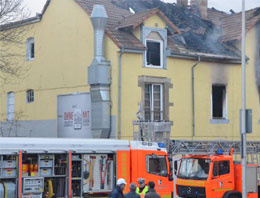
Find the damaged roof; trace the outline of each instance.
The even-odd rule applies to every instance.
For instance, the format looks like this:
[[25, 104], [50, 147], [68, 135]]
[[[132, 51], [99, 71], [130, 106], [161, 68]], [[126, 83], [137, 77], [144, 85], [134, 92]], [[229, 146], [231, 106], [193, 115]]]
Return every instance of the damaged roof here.
[[176, 33], [181, 34], [180, 30], [157, 8], [154, 9], [146, 10], [142, 12], [135, 14], [129, 16], [125, 18], [121, 21], [120, 22], [120, 26], [119, 24], [118, 29], [122, 29], [132, 27], [130, 28], [134, 29], [143, 23], [144, 23], [144, 21], [151, 17], [155, 15], [159, 15], [162, 19], [163, 18], [166, 23], [168, 27], [170, 27], [172, 31]]
[[[224, 17], [221, 19], [222, 33], [222, 41], [224, 42], [237, 40], [241, 40], [241, 36], [242, 22], [241, 23], [242, 15], [241, 11], [240, 13], [234, 14]], [[246, 11], [246, 32], [247, 32], [255, 26], [260, 20], [260, 7], [258, 8], [257, 8]]]
[[224, 16], [225, 17], [230, 15], [222, 11], [220, 11], [218, 10], [213, 7], [212, 8], [208, 8], [207, 12], [207, 16], [208, 20], [212, 22], [215, 26], [219, 27], [221, 24], [221, 20]]
[[74, 0], [90, 17], [93, 7], [95, 4], [104, 5], [105, 8], [108, 16], [108, 20], [106, 30], [107, 35], [112, 39], [119, 48], [123, 48], [137, 50], [145, 50], [145, 46], [140, 41], [140, 40], [135, 37], [131, 32], [127, 31], [119, 31], [117, 28], [121, 21], [125, 18], [132, 15], [133, 14], [128, 11], [123, 9], [121, 9], [112, 4], [110, 1], [106, 0]]
[[219, 21], [221, 17], [228, 15], [220, 11], [214, 9], [210, 9], [209, 18], [215, 18], [215, 24], [209, 20], [205, 20], [201, 18], [197, 15], [193, 13], [191, 9], [183, 6], [178, 6], [174, 3], [165, 3], [159, 0], [111, 0], [114, 4], [123, 9], [131, 9], [138, 13], [142, 13], [148, 9], [159, 8], [171, 21], [181, 32], [181, 34], [177, 34], [169, 35], [168, 40], [168, 46], [172, 51], [172, 53], [193, 54], [202, 54], [214, 57], [218, 56], [219, 57], [223, 56], [231, 58], [240, 59], [240, 51], [231, 44], [228, 44], [221, 42], [222, 30], [215, 25]]
[[[142, 24], [146, 19], [156, 14], [157, 14], [163, 19], [173, 32], [168, 37], [168, 47], [172, 54], [178, 54], [191, 55], [202, 54], [202, 55], [214, 58], [219, 57], [227, 57], [231, 59], [240, 59], [240, 52], [232, 46], [225, 46], [227, 45], [218, 41], [221, 35], [219, 31], [215, 27], [213, 23], [207, 20], [204, 20], [192, 13], [189, 9], [177, 7], [175, 4], [166, 4], [158, 0], [149, 1], [149, 9], [145, 9], [147, 6], [147, 1], [139, 0], [123, 0], [125, 1], [117, 0], [74, 0], [74, 1], [78, 3], [83, 10], [90, 16], [92, 9], [95, 4], [99, 4], [104, 5], [108, 15], [108, 23], [106, 29], [107, 34], [116, 44], [120, 48], [135, 50], [145, 50], [145, 47], [142, 42], [134, 36], [134, 35], [130, 30], [135, 28]], [[129, 11], [129, 8], [138, 8], [139, 13], [134, 14]]]

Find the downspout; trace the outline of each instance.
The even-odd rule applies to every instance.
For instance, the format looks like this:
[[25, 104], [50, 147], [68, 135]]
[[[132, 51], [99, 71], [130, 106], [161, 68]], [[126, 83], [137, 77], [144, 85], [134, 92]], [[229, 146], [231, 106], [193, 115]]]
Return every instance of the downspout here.
[[122, 91], [122, 56], [124, 52], [124, 46], [120, 49], [119, 62], [119, 66], [118, 87], [118, 139], [121, 139], [121, 107], [122, 95], [121, 97]]
[[198, 56], [198, 60], [197, 61], [192, 67], [192, 138], [196, 137], [195, 136], [195, 93], [194, 78], [194, 72], [195, 68], [200, 62], [200, 56]]

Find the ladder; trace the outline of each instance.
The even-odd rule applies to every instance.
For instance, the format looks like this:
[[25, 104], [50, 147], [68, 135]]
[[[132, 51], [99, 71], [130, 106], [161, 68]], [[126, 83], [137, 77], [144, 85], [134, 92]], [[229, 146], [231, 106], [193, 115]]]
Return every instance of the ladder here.
[[[219, 149], [223, 150], [223, 153], [228, 154], [230, 151], [232, 147], [234, 150], [233, 154], [236, 159], [240, 157], [241, 149], [241, 142], [239, 141], [216, 140], [214, 140], [210, 141], [206, 140], [171, 140], [169, 146], [169, 148], [168, 152], [173, 155], [185, 155], [190, 154], [197, 155], [210, 154], [214, 154]], [[260, 141], [247, 141], [247, 159], [248, 163], [252, 163], [260, 165], [259, 164], [260, 150]]]

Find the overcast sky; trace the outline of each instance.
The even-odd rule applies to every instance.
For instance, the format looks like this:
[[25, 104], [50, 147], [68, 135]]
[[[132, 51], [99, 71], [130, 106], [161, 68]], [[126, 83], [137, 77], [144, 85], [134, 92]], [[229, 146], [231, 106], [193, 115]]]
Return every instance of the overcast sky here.
[[[217, 9], [229, 12], [230, 9], [232, 9], [236, 12], [242, 11], [241, 10], [242, 4], [242, 0], [208, 0], [209, 8], [214, 7]], [[31, 11], [32, 16], [34, 16], [37, 12], [40, 13], [46, 1], [47, 0], [24, 0], [26, 5]], [[260, 7], [260, 0], [246, 0], [246, 9], [252, 9], [250, 8]], [[176, 0], [163, 0], [164, 2], [168, 2], [173, 3], [171, 2], [176, 2]], [[96, 0], [92, 0], [94, 1]]]

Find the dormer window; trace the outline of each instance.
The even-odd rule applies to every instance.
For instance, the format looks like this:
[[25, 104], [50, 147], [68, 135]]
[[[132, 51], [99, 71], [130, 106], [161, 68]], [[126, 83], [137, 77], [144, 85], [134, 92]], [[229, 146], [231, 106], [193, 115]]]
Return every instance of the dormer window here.
[[157, 28], [145, 27], [144, 25], [143, 29], [142, 40], [146, 48], [145, 52], [143, 54], [143, 66], [148, 68], [152, 68], [167, 69], [166, 65], [167, 59], [166, 61], [167, 53], [166, 55], [167, 41], [167, 30], [165, 29]]
[[29, 61], [34, 59], [35, 57], [35, 49], [34, 38], [28, 38], [26, 44], [26, 60]]
[[163, 44], [161, 40], [154, 40], [146, 39], [146, 63], [146, 67], [153, 67], [162, 68], [163, 66], [163, 57], [162, 59], [163, 51]]

